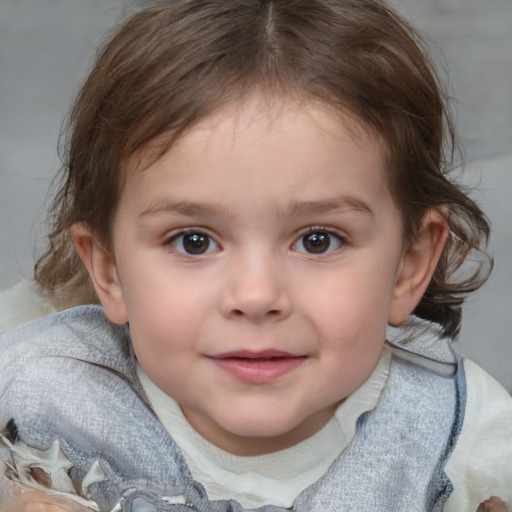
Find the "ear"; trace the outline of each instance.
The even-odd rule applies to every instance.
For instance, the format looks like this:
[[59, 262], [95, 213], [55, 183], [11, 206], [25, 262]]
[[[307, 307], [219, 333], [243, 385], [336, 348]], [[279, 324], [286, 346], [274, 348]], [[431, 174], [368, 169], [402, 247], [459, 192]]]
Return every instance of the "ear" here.
[[441, 255], [448, 236], [448, 226], [445, 217], [441, 211], [431, 209], [425, 214], [417, 237], [404, 254], [400, 266], [394, 290], [392, 303], [388, 321], [393, 326], [401, 325], [412, 312], [420, 301], [431, 280]]
[[114, 258], [112, 254], [92, 233], [89, 227], [83, 223], [75, 223], [71, 228], [71, 238], [76, 249], [79, 255], [87, 269], [106, 314], [111, 321], [117, 324], [122, 324], [128, 321], [122, 286], [120, 282]]

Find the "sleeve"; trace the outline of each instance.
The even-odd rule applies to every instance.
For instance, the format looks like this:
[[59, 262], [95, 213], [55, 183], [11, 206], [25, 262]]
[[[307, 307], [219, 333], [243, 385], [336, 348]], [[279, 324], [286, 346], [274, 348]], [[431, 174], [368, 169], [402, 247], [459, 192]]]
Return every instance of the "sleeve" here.
[[467, 390], [467, 401], [462, 429], [456, 446], [446, 466], [446, 472], [453, 485], [453, 490], [443, 510], [447, 512], [476, 511], [479, 504], [492, 496], [498, 496], [512, 511], [512, 397], [491, 377], [472, 361], [464, 360]]

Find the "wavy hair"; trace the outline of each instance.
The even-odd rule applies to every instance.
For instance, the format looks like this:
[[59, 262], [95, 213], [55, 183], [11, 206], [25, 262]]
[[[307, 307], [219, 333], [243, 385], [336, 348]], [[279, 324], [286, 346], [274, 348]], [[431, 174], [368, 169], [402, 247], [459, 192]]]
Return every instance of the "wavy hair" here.
[[[377, 0], [169, 0], [157, 2], [128, 19], [98, 53], [96, 63], [82, 87], [69, 117], [63, 167], [56, 183], [57, 190], [49, 215], [48, 248], [35, 265], [36, 282], [62, 306], [97, 300], [85, 270], [72, 245], [68, 231], [75, 222], [83, 222], [108, 245], [111, 223], [131, 160], [150, 146], [156, 160], [186, 131], [227, 104], [257, 89], [285, 98], [291, 96], [313, 100], [375, 132], [385, 144], [390, 191], [401, 213], [406, 243], [414, 239], [426, 210], [437, 207], [445, 215], [451, 234], [428, 289], [414, 312], [420, 317], [441, 324], [446, 335], [455, 335], [460, 328], [461, 305], [466, 295], [484, 283], [492, 265], [484, 251], [489, 235], [489, 225], [483, 212], [450, 177], [456, 138], [449, 110], [431, 62], [416, 31], [382, 2]], [[484, 255], [470, 274], [462, 272], [464, 262], [474, 254]]]

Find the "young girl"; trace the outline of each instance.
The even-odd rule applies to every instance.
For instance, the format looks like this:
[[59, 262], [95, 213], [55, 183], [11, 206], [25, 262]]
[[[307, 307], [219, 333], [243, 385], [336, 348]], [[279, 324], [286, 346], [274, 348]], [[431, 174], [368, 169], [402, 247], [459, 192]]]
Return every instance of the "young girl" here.
[[512, 503], [512, 398], [476, 365], [456, 358], [451, 344], [459, 329], [462, 300], [486, 279], [485, 261], [468, 275], [462, 263], [481, 253], [489, 233], [484, 214], [448, 177], [452, 130], [436, 78], [414, 32], [393, 12], [376, 0], [167, 0], [133, 15], [104, 47], [72, 111], [68, 157], [53, 209], [49, 249], [35, 268], [38, 282], [58, 304], [76, 305], [76, 296], [98, 297], [101, 304], [76, 307], [21, 327], [0, 337], [1, 510], [78, 510], [140, 512], [291, 510], [298, 512], [503, 510]]

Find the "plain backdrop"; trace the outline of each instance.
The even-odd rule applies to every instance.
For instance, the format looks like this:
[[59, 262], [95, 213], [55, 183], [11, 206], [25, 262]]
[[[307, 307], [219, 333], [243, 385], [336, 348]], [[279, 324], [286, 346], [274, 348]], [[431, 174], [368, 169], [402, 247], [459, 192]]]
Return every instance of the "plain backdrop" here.
[[[495, 271], [486, 286], [471, 298], [466, 307], [461, 338], [462, 351], [476, 361], [512, 391], [512, 101], [512, 0], [392, 0], [393, 4], [424, 34], [448, 91], [453, 98], [461, 137], [465, 147], [467, 160], [466, 183], [479, 188], [475, 195], [490, 217], [494, 230], [490, 250], [495, 259]], [[75, 92], [90, 66], [96, 49], [108, 31], [137, 4], [137, 0], [0, 0], [0, 290], [14, 285], [20, 278], [31, 274], [34, 246], [44, 232], [45, 197], [49, 183], [59, 166], [57, 151], [60, 128]]]

